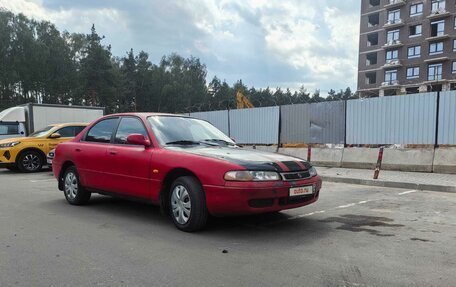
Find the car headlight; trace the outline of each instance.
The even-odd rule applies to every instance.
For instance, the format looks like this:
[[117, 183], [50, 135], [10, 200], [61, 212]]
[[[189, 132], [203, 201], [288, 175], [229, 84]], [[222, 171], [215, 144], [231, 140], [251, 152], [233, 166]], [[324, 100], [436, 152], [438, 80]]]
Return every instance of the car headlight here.
[[227, 181], [246, 181], [244, 182], [251, 181], [277, 181], [281, 180], [281, 179], [280, 175], [276, 172], [264, 171], [230, 171], [225, 174], [224, 179]]
[[48, 157], [54, 158], [53, 157], [55, 156], [54, 152], [50, 152], [48, 155]]
[[308, 171], [309, 171], [310, 176], [312, 177], [317, 175], [317, 169], [316, 171], [315, 167], [311, 166], [313, 167], [310, 167]]
[[0, 144], [0, 148], [7, 148], [16, 146], [21, 143], [19, 142], [21, 141], [17, 141], [15, 142]]

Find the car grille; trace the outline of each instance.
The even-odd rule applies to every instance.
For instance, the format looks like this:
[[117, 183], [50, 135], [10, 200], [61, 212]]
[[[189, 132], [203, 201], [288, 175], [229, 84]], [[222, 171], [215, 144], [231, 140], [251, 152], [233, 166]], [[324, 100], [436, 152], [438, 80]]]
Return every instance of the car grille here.
[[309, 171], [297, 171], [299, 172], [295, 172], [281, 173], [282, 179], [285, 181], [294, 181], [307, 179], [311, 177]]

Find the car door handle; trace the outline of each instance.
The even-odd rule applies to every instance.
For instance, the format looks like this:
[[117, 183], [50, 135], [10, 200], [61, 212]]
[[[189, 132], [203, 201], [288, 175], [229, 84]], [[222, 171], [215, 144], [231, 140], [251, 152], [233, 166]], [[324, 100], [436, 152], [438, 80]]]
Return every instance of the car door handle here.
[[81, 149], [77, 148], [74, 150], [77, 152], [81, 152]]
[[112, 155], [116, 155], [118, 153], [115, 151], [110, 151], [108, 152]]

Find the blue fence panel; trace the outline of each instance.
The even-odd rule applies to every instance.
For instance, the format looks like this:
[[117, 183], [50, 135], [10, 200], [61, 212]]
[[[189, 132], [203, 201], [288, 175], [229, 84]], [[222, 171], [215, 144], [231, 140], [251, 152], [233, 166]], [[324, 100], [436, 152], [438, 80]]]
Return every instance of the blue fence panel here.
[[246, 109], [234, 110], [230, 110], [230, 136], [235, 139], [238, 144], [278, 144], [279, 118], [279, 107], [267, 107], [265, 108]]
[[447, 92], [441, 92], [440, 97], [439, 119], [439, 123], [438, 144], [445, 145], [456, 145], [456, 91], [449, 91]]
[[423, 93], [419, 94], [376, 98], [353, 100], [347, 101], [347, 117], [346, 121], [347, 137], [347, 144], [434, 144], [435, 140], [436, 114], [436, 109], [437, 93]]

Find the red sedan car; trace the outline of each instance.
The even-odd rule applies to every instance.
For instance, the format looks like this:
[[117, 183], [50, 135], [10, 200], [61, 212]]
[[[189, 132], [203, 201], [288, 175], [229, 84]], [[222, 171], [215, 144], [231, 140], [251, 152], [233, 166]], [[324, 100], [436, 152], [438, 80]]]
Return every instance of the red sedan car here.
[[130, 113], [105, 116], [90, 125], [74, 139], [58, 145], [53, 162], [53, 171], [58, 181], [58, 186], [70, 204], [81, 205], [88, 202], [92, 192], [109, 195], [118, 195], [142, 199], [159, 205], [170, 214], [175, 226], [184, 231], [195, 231], [204, 227], [209, 215], [220, 216], [266, 213], [300, 207], [317, 201], [322, 182], [314, 167], [301, 159], [283, 155], [243, 149], [239, 147], [228, 137], [208, 122], [190, 117], [162, 114], [142, 113]]

